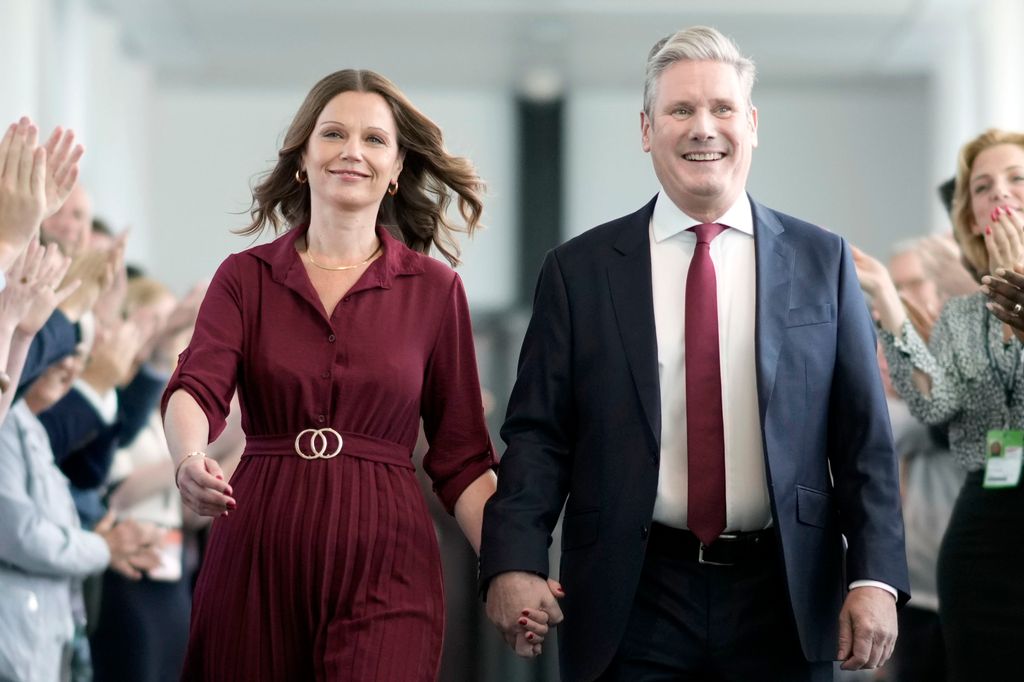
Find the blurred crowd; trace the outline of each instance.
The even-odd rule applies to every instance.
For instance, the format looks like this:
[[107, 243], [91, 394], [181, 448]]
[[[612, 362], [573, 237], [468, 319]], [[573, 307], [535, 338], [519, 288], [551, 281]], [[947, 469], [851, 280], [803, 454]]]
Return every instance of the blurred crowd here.
[[[124, 262], [128, 232], [117, 234], [93, 214], [89, 193], [78, 179], [78, 163], [84, 151], [70, 131], [59, 128], [42, 144], [35, 123], [25, 117], [7, 127], [0, 145], [0, 521], [0, 680], [177, 680], [187, 636], [192, 579], [198, 565], [202, 531], [208, 521], [184, 510], [174, 485], [173, 466], [163, 434], [157, 404], [180, 351], [187, 345], [205, 288], [199, 284], [180, 300], [164, 285]], [[230, 470], [244, 447], [237, 420], [208, 452]]]

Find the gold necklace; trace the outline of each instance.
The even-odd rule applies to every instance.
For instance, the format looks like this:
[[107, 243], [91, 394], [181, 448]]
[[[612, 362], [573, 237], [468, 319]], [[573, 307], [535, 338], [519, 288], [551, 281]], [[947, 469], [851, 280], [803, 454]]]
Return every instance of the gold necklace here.
[[374, 259], [381, 250], [382, 244], [379, 240], [376, 248], [366, 259], [359, 263], [351, 265], [337, 266], [328, 266], [322, 265], [316, 262], [313, 257], [307, 239], [306, 244], [307, 248], [306, 255], [310, 263], [316, 267], [328, 271], [343, 271], [355, 269], [364, 266]]

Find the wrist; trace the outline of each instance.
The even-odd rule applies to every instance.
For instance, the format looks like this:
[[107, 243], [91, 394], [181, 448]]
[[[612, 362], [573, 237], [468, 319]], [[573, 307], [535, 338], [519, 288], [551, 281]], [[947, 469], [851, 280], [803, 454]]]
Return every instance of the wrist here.
[[179, 479], [180, 472], [183, 466], [194, 458], [198, 457], [204, 460], [207, 456], [205, 452], [197, 450], [192, 451], [187, 453], [180, 458], [177, 462], [174, 473], [174, 479], [176, 487], [180, 490]]

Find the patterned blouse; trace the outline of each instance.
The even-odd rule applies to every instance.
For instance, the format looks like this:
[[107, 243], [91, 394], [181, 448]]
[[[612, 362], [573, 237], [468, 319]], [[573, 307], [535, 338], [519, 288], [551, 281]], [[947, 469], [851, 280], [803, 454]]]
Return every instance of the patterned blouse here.
[[[1024, 428], [1024, 362], [1021, 357], [1024, 348], [1014, 335], [1008, 343], [1003, 342], [1002, 324], [985, 307], [986, 295], [979, 293], [948, 300], [931, 334], [930, 344], [926, 345], [908, 320], [904, 322], [899, 339], [882, 328], [878, 333], [888, 361], [892, 385], [906, 401], [912, 414], [921, 421], [932, 425], [948, 423], [951, 451], [958, 463], [970, 472], [984, 468], [986, 435], [991, 429]], [[911, 377], [915, 368], [931, 376], [931, 394], [925, 397], [914, 384]]]

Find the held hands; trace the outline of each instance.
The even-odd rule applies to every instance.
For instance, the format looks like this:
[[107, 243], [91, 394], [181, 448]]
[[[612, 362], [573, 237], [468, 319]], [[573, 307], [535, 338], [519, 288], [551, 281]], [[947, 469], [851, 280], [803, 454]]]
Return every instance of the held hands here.
[[897, 635], [896, 601], [892, 594], [878, 587], [863, 586], [849, 591], [839, 617], [839, 648], [837, 656], [843, 670], [874, 669], [884, 664], [892, 655]]
[[530, 658], [538, 656], [542, 651], [542, 645], [551, 625], [558, 625], [564, 618], [557, 600], [565, 595], [559, 582], [529, 572], [511, 571], [494, 576], [488, 587], [486, 610], [488, 617], [501, 633], [507, 644], [521, 657]]
[[215, 460], [200, 453], [196, 455], [183, 455], [179, 458], [175, 476], [182, 500], [187, 507], [200, 516], [228, 516], [229, 512], [238, 509], [231, 486], [224, 480], [222, 470]]

